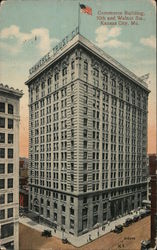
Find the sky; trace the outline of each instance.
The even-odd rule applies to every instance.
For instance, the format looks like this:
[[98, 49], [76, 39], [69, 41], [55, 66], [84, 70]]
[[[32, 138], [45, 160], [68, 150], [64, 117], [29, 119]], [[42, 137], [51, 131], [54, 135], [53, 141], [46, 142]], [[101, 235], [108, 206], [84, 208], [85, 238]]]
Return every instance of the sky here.
[[[27, 86], [24, 84], [28, 78], [29, 74], [29, 69], [43, 56], [68, 34], [78, 26], [78, 17], [80, 14], [80, 33], [114, 58], [138, 76], [142, 76], [150, 72], [149, 79], [147, 79], [148, 87], [151, 92], [149, 96], [148, 131], [148, 153], [156, 153], [156, 32], [156, 8], [154, 0], [88, 0], [84, 1], [72, 0], [9, 0], [1, 2], [0, 11], [0, 82], [24, 91], [24, 95], [20, 101], [20, 156], [28, 157], [28, 93]], [[92, 9], [92, 15], [80, 13], [79, 3], [88, 6]], [[131, 20], [118, 20], [117, 16], [120, 16], [132, 19], [136, 22], [131, 24]], [[121, 12], [119, 15], [112, 12]]]

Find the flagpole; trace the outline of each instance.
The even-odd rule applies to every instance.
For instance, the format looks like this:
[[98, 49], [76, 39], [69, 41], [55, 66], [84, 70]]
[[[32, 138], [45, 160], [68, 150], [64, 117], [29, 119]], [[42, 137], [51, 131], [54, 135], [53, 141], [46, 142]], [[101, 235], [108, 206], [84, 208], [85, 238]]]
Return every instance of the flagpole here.
[[78, 10], [78, 34], [80, 34], [80, 3], [79, 1]]

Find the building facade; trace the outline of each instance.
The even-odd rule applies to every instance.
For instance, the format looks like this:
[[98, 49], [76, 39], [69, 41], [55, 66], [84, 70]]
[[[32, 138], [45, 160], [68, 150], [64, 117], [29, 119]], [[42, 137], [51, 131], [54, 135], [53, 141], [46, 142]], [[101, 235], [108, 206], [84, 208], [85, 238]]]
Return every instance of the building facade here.
[[21, 209], [23, 209], [27, 210], [28, 208], [28, 158], [24, 158], [20, 157], [19, 164], [19, 205]]
[[30, 75], [27, 82], [29, 93], [29, 208], [33, 212], [42, 220], [59, 229], [78, 236], [96, 227], [127, 213], [131, 210], [140, 206], [143, 199], [146, 199], [147, 191], [147, 177], [146, 170], [147, 134], [148, 91], [147, 84], [103, 51], [77, 33], [66, 45], [62, 44], [55, 47], [52, 57], [49, 53], [47, 60], [43, 59], [30, 70]]
[[0, 245], [5, 247], [7, 249], [19, 249], [19, 232], [18, 228], [19, 208], [19, 118], [19, 100], [23, 94], [21, 91], [10, 88], [6, 85], [0, 84]]
[[151, 193], [150, 197], [151, 195], [151, 243], [152, 247], [153, 247], [157, 246], [157, 155], [155, 154], [151, 154], [153, 155], [149, 155], [149, 167], [150, 175]]

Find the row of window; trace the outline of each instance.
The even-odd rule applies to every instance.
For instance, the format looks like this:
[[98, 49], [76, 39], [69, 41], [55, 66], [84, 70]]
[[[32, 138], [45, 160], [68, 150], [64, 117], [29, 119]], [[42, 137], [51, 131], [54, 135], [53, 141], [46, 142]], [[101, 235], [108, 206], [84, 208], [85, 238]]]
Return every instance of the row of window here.
[[[14, 149], [10, 148], [7, 150], [7, 158], [9, 159], [13, 159], [13, 150]], [[5, 158], [6, 157], [5, 150], [7, 149], [3, 148], [0, 148], [0, 158]]]
[[[4, 117], [0, 117], [0, 128], [5, 128], [6, 126], [6, 119]], [[13, 129], [13, 124], [14, 126], [13, 119], [7, 119], [8, 123], [7, 122], [8, 126], [8, 129]]]
[[[7, 166], [7, 172], [8, 174], [13, 173], [13, 164], [12, 163], [8, 163]], [[5, 174], [6, 173], [5, 168], [5, 164], [4, 163], [0, 163], [0, 174]]]
[[[13, 201], [13, 193], [8, 193], [7, 196], [7, 203], [12, 203]], [[6, 201], [5, 200], [5, 194], [0, 194], [0, 202], [1, 206], [3, 203], [4, 205]], [[3, 186], [3, 183], [2, 184]]]
[[[13, 178], [8, 178], [7, 181], [7, 188], [13, 188]], [[0, 179], [0, 189], [5, 189], [5, 179]]]
[[[6, 107], [5, 103], [1, 102], [0, 103], [0, 112], [5, 113], [6, 111]], [[7, 111], [8, 109], [8, 114], [13, 114], [14, 112], [14, 108], [12, 104], [8, 104], [8, 108]]]
[[[6, 143], [6, 138], [5, 138], [7, 135], [4, 133], [0, 133], [0, 143]], [[11, 134], [8, 134], [8, 140], [7, 139], [8, 144], [13, 144], [13, 136], [15, 135]]]
[[[9, 218], [13, 217], [13, 208], [8, 208], [7, 211], [7, 218]], [[0, 220], [2, 220], [6, 218], [5, 213], [5, 209], [1, 209], [0, 212]]]

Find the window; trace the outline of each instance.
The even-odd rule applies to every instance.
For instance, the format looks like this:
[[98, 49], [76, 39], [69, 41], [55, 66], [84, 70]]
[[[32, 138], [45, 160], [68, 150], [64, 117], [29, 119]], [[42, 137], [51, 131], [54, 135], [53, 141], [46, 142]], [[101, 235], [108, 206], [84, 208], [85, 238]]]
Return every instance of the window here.
[[65, 67], [62, 71], [62, 75], [65, 76], [67, 73], [67, 68]]
[[94, 69], [93, 71], [93, 75], [97, 77], [99, 77], [99, 70], [98, 69]]
[[70, 219], [70, 228], [72, 228], [73, 230], [74, 226], [74, 220]]
[[74, 69], [75, 67], [74, 61], [72, 61], [71, 64], [71, 69]]
[[84, 70], [88, 70], [88, 64], [85, 60], [84, 63]]
[[8, 237], [13, 236], [14, 232], [14, 223], [8, 223], [10, 224], [5, 224], [1, 226], [1, 237], [2, 239]]
[[1, 163], [0, 164], [0, 174], [4, 174], [5, 172], [5, 164]]
[[1, 220], [5, 219], [5, 210], [3, 209], [4, 210], [0, 210], [0, 220]]
[[5, 128], [5, 118], [0, 117], [0, 128]]
[[8, 158], [13, 158], [13, 149], [8, 149]]
[[13, 129], [13, 119], [8, 119], [8, 129]]
[[4, 148], [0, 148], [0, 158], [5, 158], [5, 149]]
[[0, 112], [6, 113], [5, 112], [5, 103], [0, 102]]
[[13, 105], [9, 104], [8, 105], [8, 114], [13, 114]]
[[62, 219], [62, 225], [65, 225], [65, 216], [62, 216], [61, 221]]
[[13, 217], [13, 208], [9, 208], [7, 212], [8, 218]]
[[5, 187], [5, 180], [4, 179], [0, 179], [0, 189], [4, 189]]
[[8, 167], [8, 173], [13, 173], [13, 164], [10, 164], [9, 162]]
[[0, 143], [5, 143], [5, 133], [0, 133]]
[[5, 202], [5, 194], [0, 194], [0, 204], [4, 204]]
[[13, 180], [14, 179], [10, 178], [8, 180], [8, 188], [13, 188]]
[[9, 193], [8, 196], [8, 203], [14, 202], [13, 201], [13, 193]]
[[9, 144], [13, 144], [13, 134], [8, 134], [8, 142]]

